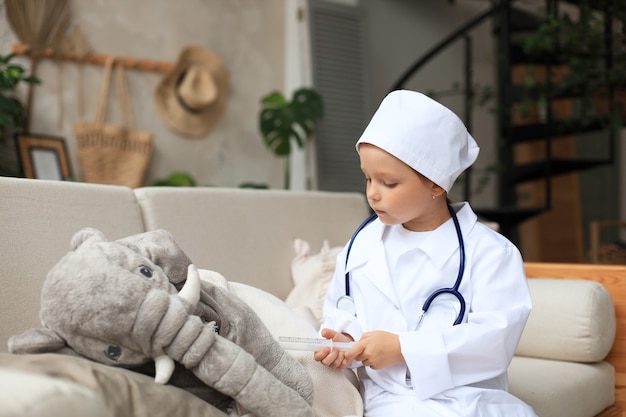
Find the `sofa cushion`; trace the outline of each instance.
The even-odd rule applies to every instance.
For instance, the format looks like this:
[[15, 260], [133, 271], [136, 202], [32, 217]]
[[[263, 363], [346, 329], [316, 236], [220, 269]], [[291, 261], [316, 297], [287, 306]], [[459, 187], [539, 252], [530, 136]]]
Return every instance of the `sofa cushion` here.
[[603, 285], [594, 281], [574, 279], [552, 279], [534, 278], [528, 280], [533, 302], [533, 308], [515, 354], [524, 356], [582, 362], [596, 362], [604, 359], [613, 345], [616, 328], [616, 321], [614, 305], [611, 296]]
[[141, 212], [131, 189], [124, 187], [70, 182], [9, 178], [3, 178], [0, 182], [0, 223], [2, 227], [0, 274], [0, 286], [6, 295], [0, 304], [0, 351], [6, 351], [8, 338], [29, 328], [39, 326], [40, 291], [45, 277], [49, 270], [67, 253], [72, 236], [82, 227], [95, 227], [102, 231], [112, 240], [144, 231]]
[[217, 271], [231, 280], [249, 284], [269, 292], [284, 300], [293, 286], [290, 274], [290, 267], [293, 251], [292, 242], [297, 237], [313, 242], [321, 242], [326, 238], [331, 245], [342, 245], [347, 242], [356, 227], [369, 212], [364, 196], [358, 193], [214, 188], [206, 187], [147, 187], [134, 190], [143, 212], [147, 230], [164, 229], [170, 231], [178, 243], [199, 268]]
[[[313, 352], [288, 350], [307, 370], [311, 376], [314, 384], [314, 390], [313, 409], [316, 417], [359, 416], [363, 416], [363, 408], [362, 399], [357, 388], [356, 374], [349, 370], [338, 372], [323, 365], [313, 359]], [[298, 315], [280, 299], [264, 291], [242, 283], [230, 282], [229, 286], [234, 293], [245, 301], [259, 316], [277, 340], [280, 336], [303, 337], [315, 338], [319, 337], [315, 328], [309, 323]]]
[[[74, 356], [55, 354], [16, 355], [0, 352], [0, 370], [11, 370], [31, 373], [57, 381], [69, 381], [91, 391], [110, 414], [114, 416], [155, 417], [186, 416], [209, 417], [220, 417], [225, 414], [189, 392], [175, 386], [157, 384], [151, 377], [125, 369], [108, 366]], [[30, 399], [38, 398], [34, 386], [28, 385], [25, 394]], [[72, 395], [85, 392], [71, 390], [67, 392], [70, 401]], [[25, 386], [15, 384], [18, 389], [24, 390]], [[81, 416], [92, 416], [86, 410]], [[106, 414], [92, 414], [99, 417]]]
[[325, 240], [319, 253], [311, 253], [311, 246], [306, 240], [296, 239], [294, 245], [296, 255], [291, 264], [291, 274], [295, 286], [284, 301], [301, 315], [306, 317], [310, 311], [314, 318], [314, 327], [318, 328], [323, 318], [323, 304], [326, 292], [334, 274], [337, 256], [342, 249], [341, 245], [330, 248], [328, 241]]
[[591, 364], [523, 357], [514, 357], [509, 369], [509, 391], [532, 407], [539, 417], [587, 417], [596, 415], [614, 403], [614, 369], [608, 362], [600, 362]]

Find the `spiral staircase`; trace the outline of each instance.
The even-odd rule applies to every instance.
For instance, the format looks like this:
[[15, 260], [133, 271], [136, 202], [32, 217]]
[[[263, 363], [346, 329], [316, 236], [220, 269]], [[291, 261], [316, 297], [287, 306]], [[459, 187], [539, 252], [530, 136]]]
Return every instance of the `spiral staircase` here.
[[[545, 0], [545, 15], [534, 14], [518, 7], [519, 3], [511, 0], [492, 0], [489, 8], [456, 30], [414, 62], [392, 86], [391, 90], [400, 89], [430, 61], [452, 44], [463, 41], [466, 45], [464, 87], [462, 91], [466, 110], [461, 113], [470, 131], [473, 102], [478, 93], [473, 85], [472, 72], [471, 31], [479, 25], [491, 23], [497, 40], [498, 59], [496, 97], [498, 144], [498, 198], [495, 207], [475, 207], [475, 211], [483, 218], [498, 223], [503, 234], [516, 242], [519, 226], [526, 221], [551, 210], [553, 203], [553, 182], [560, 176], [614, 163], [616, 152], [616, 138], [619, 132], [619, 126], [607, 124], [605, 115], [586, 117], [584, 121], [575, 114], [581, 98], [581, 88], [551, 88], [550, 80], [555, 80], [564, 66], [552, 56], [530, 56], [523, 48], [524, 39], [535, 34], [546, 15], [556, 16], [565, 3], [571, 8], [580, 6], [580, 2]], [[528, 81], [530, 72], [547, 83], [544, 91], [544, 107], [530, 106], [523, 117], [517, 109], [527, 106], [527, 102], [536, 102], [539, 92]], [[594, 147], [603, 151], [593, 157], [578, 156], [572, 149], [581, 137], [595, 141]], [[592, 1], [595, 13], [605, 16], [611, 15], [612, 0]], [[606, 82], [596, 80], [596, 88], [608, 90], [608, 99], [613, 102], [613, 88]], [[464, 183], [465, 200], [472, 201], [470, 170]], [[606, 19], [606, 50], [612, 50], [610, 19]], [[597, 57], [608, 70], [612, 64], [612, 58], [607, 54]], [[529, 189], [533, 197], [528, 198]]]

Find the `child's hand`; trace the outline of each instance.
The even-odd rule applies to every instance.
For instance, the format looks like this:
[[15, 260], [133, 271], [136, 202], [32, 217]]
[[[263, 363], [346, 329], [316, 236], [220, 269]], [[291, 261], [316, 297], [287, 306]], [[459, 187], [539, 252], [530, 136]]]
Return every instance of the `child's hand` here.
[[[314, 359], [331, 368], [338, 369], [346, 369], [351, 363], [353, 359], [345, 359], [345, 353], [336, 348], [331, 350], [330, 348], [324, 346], [324, 348], [314, 353]], [[326, 328], [321, 331], [321, 336], [327, 339], [331, 339], [335, 342], [351, 342], [354, 340], [349, 336]]]
[[398, 335], [383, 331], [371, 331], [363, 334], [361, 339], [349, 350], [344, 355], [344, 361], [350, 362], [354, 359], [362, 362], [364, 365], [376, 370], [385, 368], [399, 362], [405, 363], [402, 354]]

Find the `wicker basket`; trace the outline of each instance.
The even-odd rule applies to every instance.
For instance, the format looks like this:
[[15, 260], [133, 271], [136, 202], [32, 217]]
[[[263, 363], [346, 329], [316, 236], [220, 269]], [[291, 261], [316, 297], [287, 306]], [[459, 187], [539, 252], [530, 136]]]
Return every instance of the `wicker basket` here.
[[[106, 62], [103, 82], [98, 105], [96, 122], [85, 122], [77, 123], [74, 128], [78, 146], [78, 155], [81, 168], [83, 181], [93, 183], [123, 185], [134, 188], [141, 186], [150, 161], [153, 137], [151, 132], [134, 130], [132, 114], [122, 67], [114, 64], [114, 57]], [[122, 125], [117, 125], [105, 123], [105, 115], [111, 75], [113, 67], [116, 67], [117, 92], [121, 108]]]

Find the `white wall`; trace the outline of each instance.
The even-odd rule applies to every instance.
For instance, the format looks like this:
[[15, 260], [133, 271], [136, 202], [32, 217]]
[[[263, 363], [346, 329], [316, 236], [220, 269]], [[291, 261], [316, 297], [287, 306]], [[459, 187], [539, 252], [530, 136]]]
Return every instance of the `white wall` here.
[[[287, 51], [301, 52], [286, 31], [289, 10], [294, 10], [292, 2], [302, 4], [304, 0], [183, 0], [179, 2], [164, 0], [70, 0], [74, 23], [82, 27], [95, 52], [163, 61], [174, 62], [180, 50], [187, 45], [196, 44], [209, 48], [221, 57], [230, 73], [231, 91], [226, 113], [209, 134], [199, 139], [186, 139], [172, 132], [158, 116], [153, 100], [153, 92], [164, 74], [146, 72], [126, 71], [138, 128], [152, 130], [155, 136], [155, 148], [146, 183], [178, 170], [188, 171], [200, 184], [235, 186], [248, 181], [268, 184], [274, 188], [283, 188], [283, 163], [265, 148], [257, 128], [257, 116], [260, 98], [273, 89], [292, 89], [299, 78], [286, 56]], [[418, 57], [456, 28], [488, 7], [490, 3], [471, 0], [456, 0], [453, 5], [444, 0], [333, 0], [348, 4], [359, 4], [364, 8], [368, 31], [368, 54], [372, 112], [396, 79]], [[37, 74], [44, 84], [36, 89], [33, 132], [62, 136], [67, 140], [74, 172], [80, 177], [72, 126], [79, 120], [76, 107], [76, 64], [46, 61], [41, 63]], [[450, 80], [462, 80], [460, 43], [427, 67], [406, 87], [418, 90], [434, 89], [444, 90], [450, 87]], [[475, 76], [478, 83], [495, 85], [494, 41], [489, 22], [475, 31], [476, 59]], [[473, 119], [473, 133], [481, 147], [476, 176], [495, 160], [495, 121], [486, 109], [479, 109]], [[84, 88], [86, 118], [93, 118], [102, 74], [102, 67], [86, 65]], [[4, 3], [0, 1], [0, 52], [7, 53], [16, 39], [5, 18]], [[496, 204], [493, 188], [489, 188], [476, 203], [481, 206]], [[459, 100], [446, 98], [445, 104], [460, 112]], [[19, 62], [29, 67], [29, 60], [20, 56]], [[626, 206], [622, 192], [622, 218]], [[62, 113], [58, 105], [59, 93], [63, 104]], [[622, 184], [626, 183], [626, 173], [622, 170]], [[57, 75], [61, 75], [61, 84], [57, 84]], [[26, 96], [23, 88], [19, 95]]]
[[[180, 170], [188, 172], [201, 184], [235, 186], [248, 181], [267, 184], [275, 188], [283, 188], [283, 163], [265, 148], [257, 128], [257, 115], [260, 97], [274, 89], [292, 90], [299, 81], [308, 85], [307, 75], [285, 55], [299, 52], [300, 41], [294, 41], [293, 36], [302, 27], [296, 27], [287, 15], [295, 9], [294, 3], [303, 4], [303, 0], [186, 0], [179, 2], [164, 0], [80, 0], [70, 0], [74, 23], [81, 27], [95, 52], [162, 61], [174, 62], [183, 47], [194, 43], [209, 48], [221, 57], [230, 73], [231, 89], [227, 110], [212, 131], [200, 139], [183, 138], [170, 130], [160, 118], [154, 105], [153, 92], [164, 74], [128, 70], [127, 75], [137, 127], [154, 132], [155, 146], [146, 183]], [[485, 2], [458, 1], [453, 6], [444, 1], [382, 0], [341, 0], [346, 4], [360, 4], [364, 9], [370, 34], [368, 42], [372, 98], [370, 102], [376, 106], [394, 81], [415, 59], [448, 33], [484, 8]], [[73, 126], [79, 119], [76, 106], [78, 88], [76, 80], [77, 68], [73, 63], [58, 64], [48, 59], [40, 64], [37, 73], [44, 83], [36, 89], [31, 132], [66, 137], [75, 176], [81, 179]], [[433, 87], [447, 89], [451, 79], [461, 79], [459, 47], [428, 66], [408, 87], [420, 90]], [[102, 67], [87, 65], [84, 70], [85, 119], [94, 118], [102, 73]], [[492, 121], [481, 122], [479, 113], [474, 135], [483, 148], [477, 166], [483, 166], [493, 159]], [[485, 56], [478, 56], [480, 68], [475, 72], [478, 79], [490, 79], [493, 75], [490, 27], [487, 23], [478, 34]], [[8, 25], [3, 10], [0, 19], [0, 51], [7, 52], [16, 39]], [[315, 184], [315, 179], [295, 177], [300, 183], [295, 188], [302, 188], [304, 183]], [[20, 56], [19, 61], [29, 68], [29, 60]], [[110, 113], [113, 121], [118, 120], [115, 107]], [[452, 100], [446, 103], [456, 111], [457, 103]], [[306, 159], [300, 158], [298, 164], [307, 164]], [[291, 167], [296, 175], [306, 175]], [[62, 108], [58, 107], [60, 93]], [[60, 74], [61, 84], [56, 83]], [[19, 94], [25, 96], [25, 88]]]
[[[267, 150], [258, 132], [257, 119], [260, 98], [274, 89], [283, 90], [285, 75], [285, 0], [185, 0], [174, 2], [167, 0], [70, 0], [73, 24], [78, 24], [89, 40], [94, 52], [161, 61], [174, 62], [183, 47], [193, 44], [209, 48], [222, 58], [230, 73], [231, 87], [226, 113], [205, 137], [197, 139], [184, 138], [171, 131], [160, 118], [154, 105], [153, 94], [164, 74], [130, 70], [126, 72], [137, 127], [154, 132], [154, 150], [146, 182], [165, 177], [175, 171], [187, 171], [198, 183], [222, 186], [235, 186], [248, 181], [267, 184], [275, 188], [283, 188], [283, 163]], [[31, 132], [65, 137], [67, 141], [74, 173], [81, 178], [72, 126], [79, 120], [76, 101], [78, 89], [76, 80], [77, 68], [73, 63], [58, 64], [47, 59], [38, 66], [37, 74], [44, 84], [36, 88]], [[94, 119], [102, 74], [102, 67], [87, 65], [84, 70], [85, 119]], [[0, 3], [0, 49], [4, 55], [17, 39], [7, 24], [3, 3]], [[16, 61], [30, 68], [29, 59], [21, 57]], [[114, 108], [110, 113], [113, 122], [119, 120]], [[19, 96], [26, 96], [23, 88]], [[62, 110], [58, 105], [60, 95]]]

